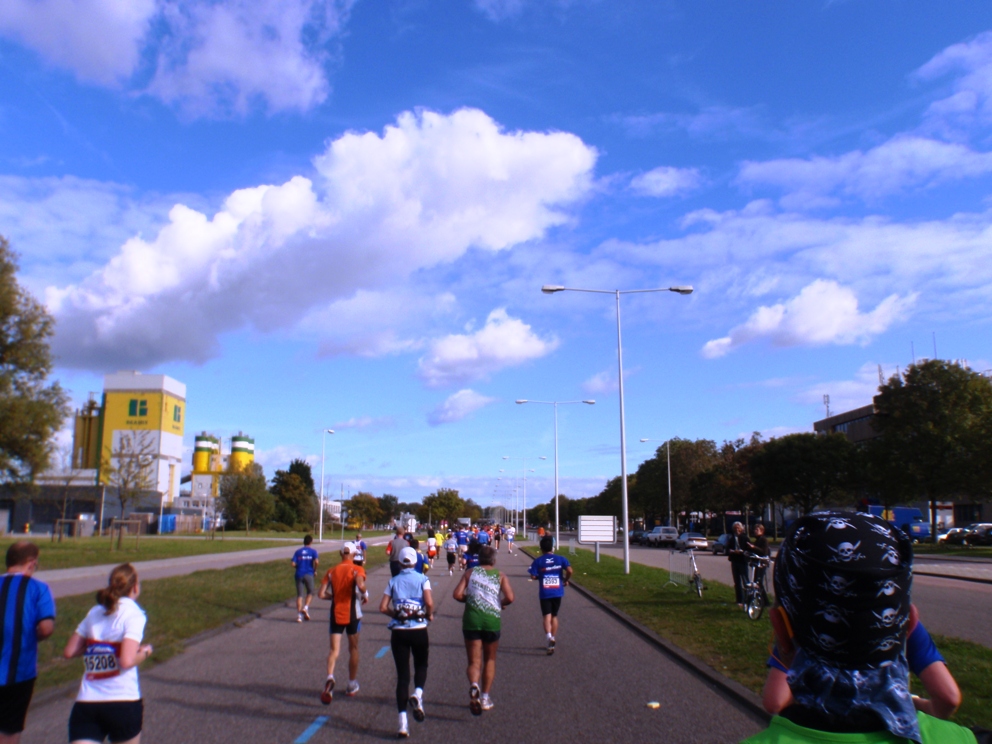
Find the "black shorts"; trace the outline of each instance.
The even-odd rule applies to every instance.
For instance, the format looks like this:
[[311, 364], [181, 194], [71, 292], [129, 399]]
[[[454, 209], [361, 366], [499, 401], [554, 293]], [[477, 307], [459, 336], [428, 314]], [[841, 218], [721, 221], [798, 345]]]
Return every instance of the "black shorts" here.
[[332, 619], [330, 623], [330, 634], [342, 634], [347, 633], [347, 635], [352, 636], [358, 634], [361, 630], [361, 619], [354, 619], [349, 623], [345, 625], [337, 624]]
[[447, 552], [447, 563], [450, 565], [454, 565], [456, 561], [457, 557], [454, 552]]
[[108, 737], [111, 743], [122, 742], [132, 739], [141, 733], [143, 716], [143, 700], [135, 701], [89, 702], [75, 702], [71, 712], [69, 722], [69, 741], [84, 740], [102, 742]]
[[540, 601], [542, 615], [551, 615], [555, 617], [557, 616], [561, 605], [562, 597], [554, 597], [552, 598], [542, 598]]
[[0, 686], [0, 734], [13, 735], [23, 731], [26, 718], [26, 714], [32, 697], [35, 678], [17, 683]]
[[481, 641], [486, 644], [500, 641], [501, 631], [476, 630], [463, 630], [464, 639], [468, 641]]

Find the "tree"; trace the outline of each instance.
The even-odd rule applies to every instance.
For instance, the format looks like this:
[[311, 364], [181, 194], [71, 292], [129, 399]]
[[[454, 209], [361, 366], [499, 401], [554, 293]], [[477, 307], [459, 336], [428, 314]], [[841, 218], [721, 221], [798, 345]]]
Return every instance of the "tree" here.
[[299, 474], [289, 471], [277, 470], [270, 490], [274, 499], [274, 514], [275, 520], [291, 527], [299, 523], [312, 525], [318, 515], [319, 507], [312, 489], [308, 488]]
[[908, 368], [904, 377], [894, 376], [881, 386], [874, 400], [876, 414], [873, 423], [881, 437], [876, 454], [889, 463], [900, 463], [904, 475], [900, 484], [907, 498], [918, 498], [929, 502], [931, 517], [931, 540], [936, 541], [936, 506], [939, 501], [952, 499], [964, 493], [988, 499], [992, 480], [992, 381], [958, 364], [939, 360], [931, 360]]
[[262, 467], [257, 463], [253, 463], [241, 471], [225, 475], [221, 478], [220, 493], [220, 505], [226, 517], [238, 524], [243, 524], [248, 534], [252, 524], [264, 523], [270, 520], [274, 512], [275, 499], [266, 487], [266, 481]]
[[39, 302], [18, 284], [16, 256], [5, 239], [0, 235], [0, 480], [14, 483], [28, 481], [48, 467], [51, 452], [50, 441], [68, 413], [67, 396], [57, 382], [46, 384], [53, 362], [49, 344], [54, 331], [54, 320]]
[[400, 516], [399, 501], [396, 496], [389, 494], [385, 494], [379, 498], [379, 504], [382, 511], [382, 518], [387, 521]]
[[50, 475], [52, 481], [56, 482], [61, 490], [62, 501], [60, 512], [60, 519], [65, 519], [69, 504], [71, 488], [86, 471], [79, 466], [75, 459], [73, 445], [70, 441], [59, 446], [56, 450], [57, 470]]
[[467, 513], [466, 502], [459, 496], [457, 489], [439, 488], [433, 493], [423, 498], [422, 504], [416, 505], [415, 512], [419, 522], [431, 521], [436, 524], [442, 521], [452, 522], [459, 517], [469, 517], [474, 515]]
[[[701, 473], [712, 467], [717, 459], [716, 443], [711, 440], [691, 440], [675, 438], [670, 441], [671, 467], [672, 509], [676, 515], [690, 507], [692, 481]], [[668, 514], [668, 448], [664, 445], [657, 449], [655, 456], [643, 462], [636, 471], [636, 487], [631, 494], [632, 506], [643, 512], [644, 516]]]
[[316, 497], [315, 484], [313, 479], [311, 465], [303, 459], [298, 458], [291, 461], [288, 470], [289, 473], [297, 475], [301, 480], [304, 486], [314, 499]]
[[758, 490], [766, 499], [789, 501], [803, 516], [819, 505], [825, 505], [839, 497], [850, 488], [855, 446], [842, 434], [827, 434], [797, 433], [770, 440], [753, 459], [751, 471]]
[[345, 503], [345, 507], [350, 520], [359, 522], [362, 527], [377, 524], [382, 517], [382, 512], [379, 500], [375, 498], [372, 494], [365, 492], [359, 492]]
[[127, 507], [132, 506], [145, 495], [156, 490], [157, 482], [156, 472], [157, 452], [153, 432], [144, 430], [122, 431], [115, 446], [106, 450], [100, 468], [102, 478], [116, 493], [121, 506], [121, 518], [125, 516]]

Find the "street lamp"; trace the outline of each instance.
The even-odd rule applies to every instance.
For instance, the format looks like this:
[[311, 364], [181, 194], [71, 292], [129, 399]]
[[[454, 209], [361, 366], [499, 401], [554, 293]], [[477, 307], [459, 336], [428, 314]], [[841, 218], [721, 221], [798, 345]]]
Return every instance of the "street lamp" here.
[[[670, 440], [664, 440], [666, 445], [667, 465], [668, 495], [668, 525], [671, 526], [673, 521], [672, 500], [671, 474], [670, 453]], [[639, 441], [643, 443], [653, 441], [663, 441], [657, 439], [641, 438]]]
[[543, 404], [549, 404], [554, 406], [554, 484], [555, 494], [554, 498], [555, 502], [555, 546], [560, 545], [559, 538], [559, 527], [560, 523], [559, 512], [559, 479], [558, 456], [558, 430], [557, 407], [560, 404], [583, 404], [594, 405], [596, 400], [566, 401], [541, 401], [522, 399], [517, 399], [515, 404], [524, 404], [528, 403]]
[[623, 539], [624, 557], [624, 574], [630, 574], [630, 566], [627, 471], [626, 464], [623, 376], [620, 301], [621, 294], [636, 294], [668, 291], [683, 295], [691, 294], [694, 288], [690, 286], [674, 286], [666, 288], [659, 288], [628, 290], [607, 290], [576, 288], [570, 288], [559, 285], [543, 285], [542, 293], [549, 294], [565, 291], [573, 291], [591, 293], [614, 294], [616, 303], [618, 347], [620, 427], [621, 472]]
[[[526, 479], [528, 470], [526, 466], [527, 460], [536, 458], [530, 457], [517, 457], [504, 456], [501, 458], [505, 460], [516, 459], [523, 460], [523, 488], [521, 508], [522, 512], [521, 517], [521, 527], [524, 533], [526, 539]], [[548, 459], [544, 456], [539, 456], [535, 459], [544, 460]], [[532, 468], [529, 472], [535, 472]]]
[[334, 434], [335, 432], [329, 428], [322, 430], [322, 447], [321, 470], [320, 510], [319, 519], [319, 534], [318, 541], [322, 544], [323, 527], [325, 503], [324, 498], [324, 473], [325, 453], [326, 433]]

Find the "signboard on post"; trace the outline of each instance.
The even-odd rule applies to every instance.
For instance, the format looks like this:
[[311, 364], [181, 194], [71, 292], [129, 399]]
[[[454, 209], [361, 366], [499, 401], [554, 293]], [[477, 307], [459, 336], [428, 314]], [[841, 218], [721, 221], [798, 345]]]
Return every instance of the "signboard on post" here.
[[616, 516], [593, 516], [583, 515], [579, 517], [578, 530], [578, 544], [603, 543], [612, 544], [616, 542]]

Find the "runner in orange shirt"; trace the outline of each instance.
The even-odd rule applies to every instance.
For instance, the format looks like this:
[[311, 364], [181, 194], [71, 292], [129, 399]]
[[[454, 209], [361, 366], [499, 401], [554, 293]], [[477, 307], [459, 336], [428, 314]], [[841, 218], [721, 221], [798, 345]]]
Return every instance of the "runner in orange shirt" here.
[[358, 647], [362, 613], [361, 605], [367, 603], [366, 575], [363, 567], [355, 565], [354, 558], [359, 548], [352, 542], [346, 542], [341, 550], [342, 560], [336, 567], [327, 571], [319, 588], [318, 598], [331, 600], [330, 625], [330, 648], [327, 660], [327, 677], [320, 701], [326, 705], [332, 702], [335, 683], [334, 672], [340, 648], [342, 634], [347, 633], [349, 644], [349, 681], [344, 695], [353, 696], [360, 690], [357, 675], [359, 660], [359, 651]]

